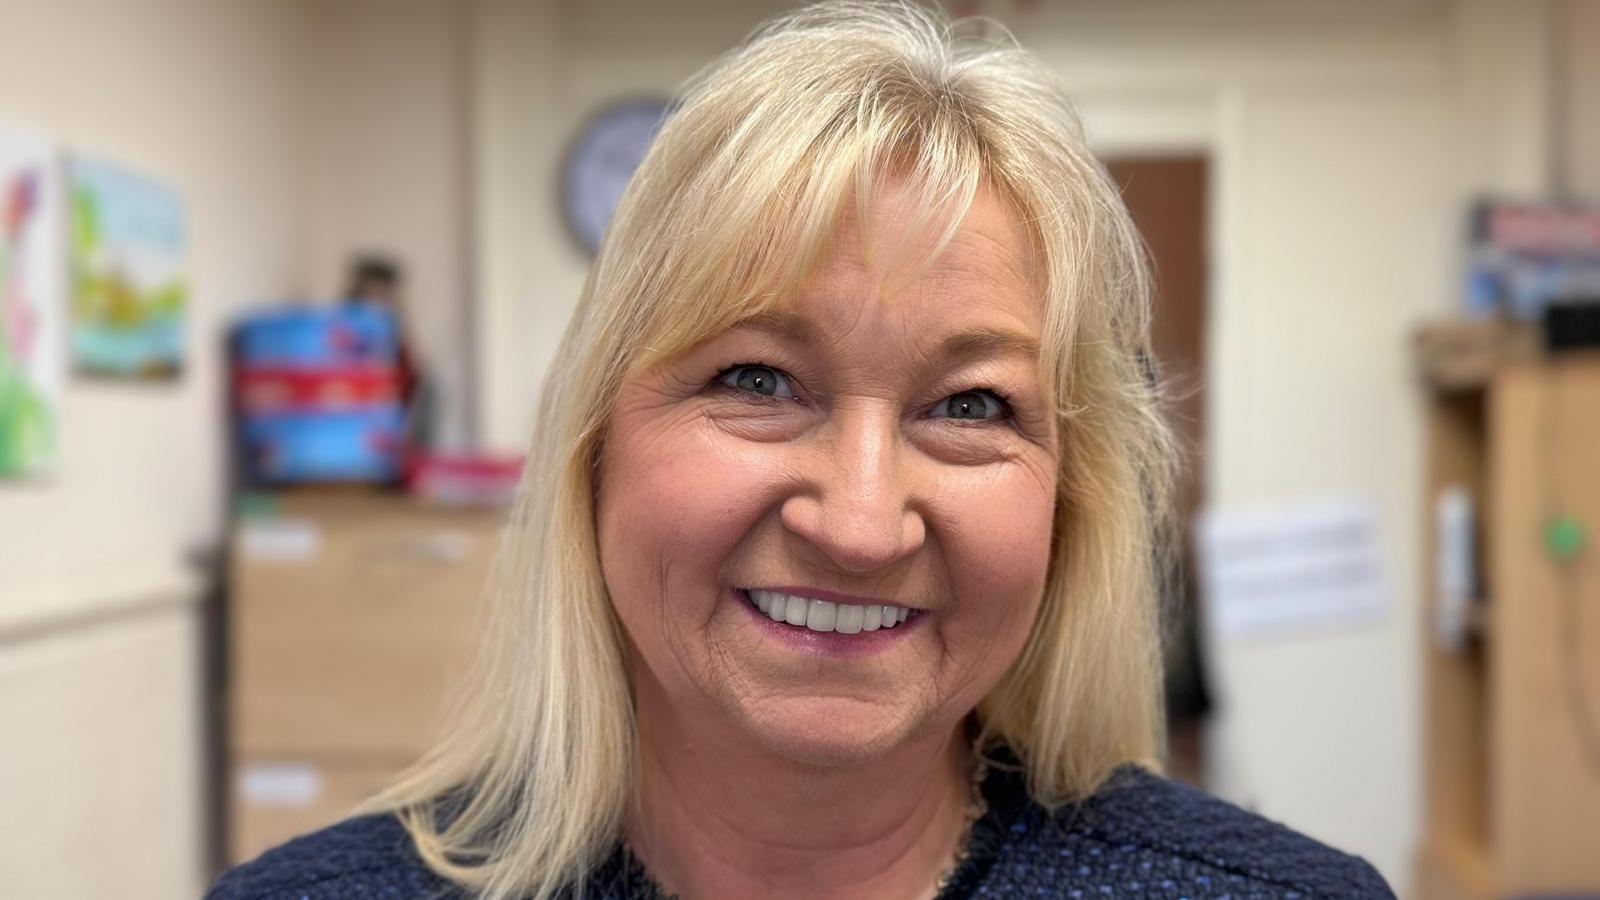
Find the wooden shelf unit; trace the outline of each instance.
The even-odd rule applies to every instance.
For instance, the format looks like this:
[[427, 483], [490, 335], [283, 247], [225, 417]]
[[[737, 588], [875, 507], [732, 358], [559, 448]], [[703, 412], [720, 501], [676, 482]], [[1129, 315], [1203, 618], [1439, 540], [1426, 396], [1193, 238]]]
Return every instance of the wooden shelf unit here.
[[[1600, 749], [1585, 738], [1579, 716], [1600, 722], [1600, 547], [1595, 544], [1600, 521], [1600, 353], [1543, 359], [1521, 337], [1500, 342], [1486, 357], [1478, 340], [1470, 364], [1418, 347], [1427, 394], [1426, 588], [1424, 594], [1425, 832], [1417, 861], [1419, 894], [1429, 900], [1546, 896], [1600, 896]], [[1480, 602], [1464, 643], [1454, 648], [1437, 639], [1434, 503], [1449, 485], [1465, 486], [1475, 501]], [[1571, 575], [1544, 548], [1543, 529], [1551, 513], [1558, 510], [1586, 522], [1590, 538]]]
[[476, 651], [478, 614], [505, 512], [501, 510], [433, 507], [400, 495], [301, 492], [275, 497], [273, 513], [239, 520], [229, 570], [232, 597], [229, 634], [229, 862], [241, 862], [296, 835], [334, 823], [384, 786], [429, 748], [458, 679]]

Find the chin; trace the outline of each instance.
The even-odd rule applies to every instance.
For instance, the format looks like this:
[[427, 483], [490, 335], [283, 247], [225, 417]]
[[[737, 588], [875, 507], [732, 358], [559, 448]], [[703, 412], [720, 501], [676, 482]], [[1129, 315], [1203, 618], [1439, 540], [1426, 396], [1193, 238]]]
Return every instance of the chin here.
[[902, 746], [919, 733], [918, 723], [905, 716], [903, 709], [847, 698], [796, 697], [771, 700], [740, 711], [743, 727], [750, 731], [759, 745], [777, 754], [801, 763], [819, 766], [847, 765], [879, 758]]

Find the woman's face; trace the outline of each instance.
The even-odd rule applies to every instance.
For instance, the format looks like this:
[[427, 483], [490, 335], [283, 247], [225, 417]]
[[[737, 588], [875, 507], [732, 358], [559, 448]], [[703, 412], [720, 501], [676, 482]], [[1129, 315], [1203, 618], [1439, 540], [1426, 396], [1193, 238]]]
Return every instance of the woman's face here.
[[[817, 270], [769, 319], [736, 326], [622, 386], [602, 455], [596, 522], [604, 580], [633, 647], [629, 666], [643, 702], [665, 703], [673, 713], [732, 727], [766, 749], [813, 762], [844, 762], [878, 756], [918, 736], [948, 732], [992, 688], [1024, 644], [1039, 603], [1047, 569], [1056, 483], [1057, 437], [1036, 372], [1041, 316], [1021, 223], [1010, 205], [985, 187], [952, 243], [927, 267], [888, 286], [859, 253], [856, 224], [847, 217]], [[870, 212], [879, 241], [894, 234], [906, 198], [891, 188]]]

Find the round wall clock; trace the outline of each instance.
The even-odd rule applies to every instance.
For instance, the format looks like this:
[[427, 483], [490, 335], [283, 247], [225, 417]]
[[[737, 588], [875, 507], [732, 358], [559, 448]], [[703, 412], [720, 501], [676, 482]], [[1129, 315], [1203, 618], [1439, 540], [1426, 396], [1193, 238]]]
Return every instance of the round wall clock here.
[[668, 101], [653, 98], [621, 102], [601, 110], [587, 121], [569, 149], [562, 170], [562, 205], [567, 226], [581, 246], [592, 255], [597, 251], [606, 227], [621, 198], [624, 188], [642, 160], [655, 134], [671, 109]]

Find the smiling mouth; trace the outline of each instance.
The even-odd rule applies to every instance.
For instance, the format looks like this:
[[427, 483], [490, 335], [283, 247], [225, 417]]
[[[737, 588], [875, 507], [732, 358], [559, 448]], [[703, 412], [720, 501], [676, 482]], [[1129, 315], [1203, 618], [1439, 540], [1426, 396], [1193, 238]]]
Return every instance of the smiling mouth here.
[[893, 605], [864, 605], [846, 604], [757, 589], [741, 589], [747, 600], [756, 608], [774, 621], [817, 632], [831, 632], [850, 634], [895, 628], [920, 611]]

